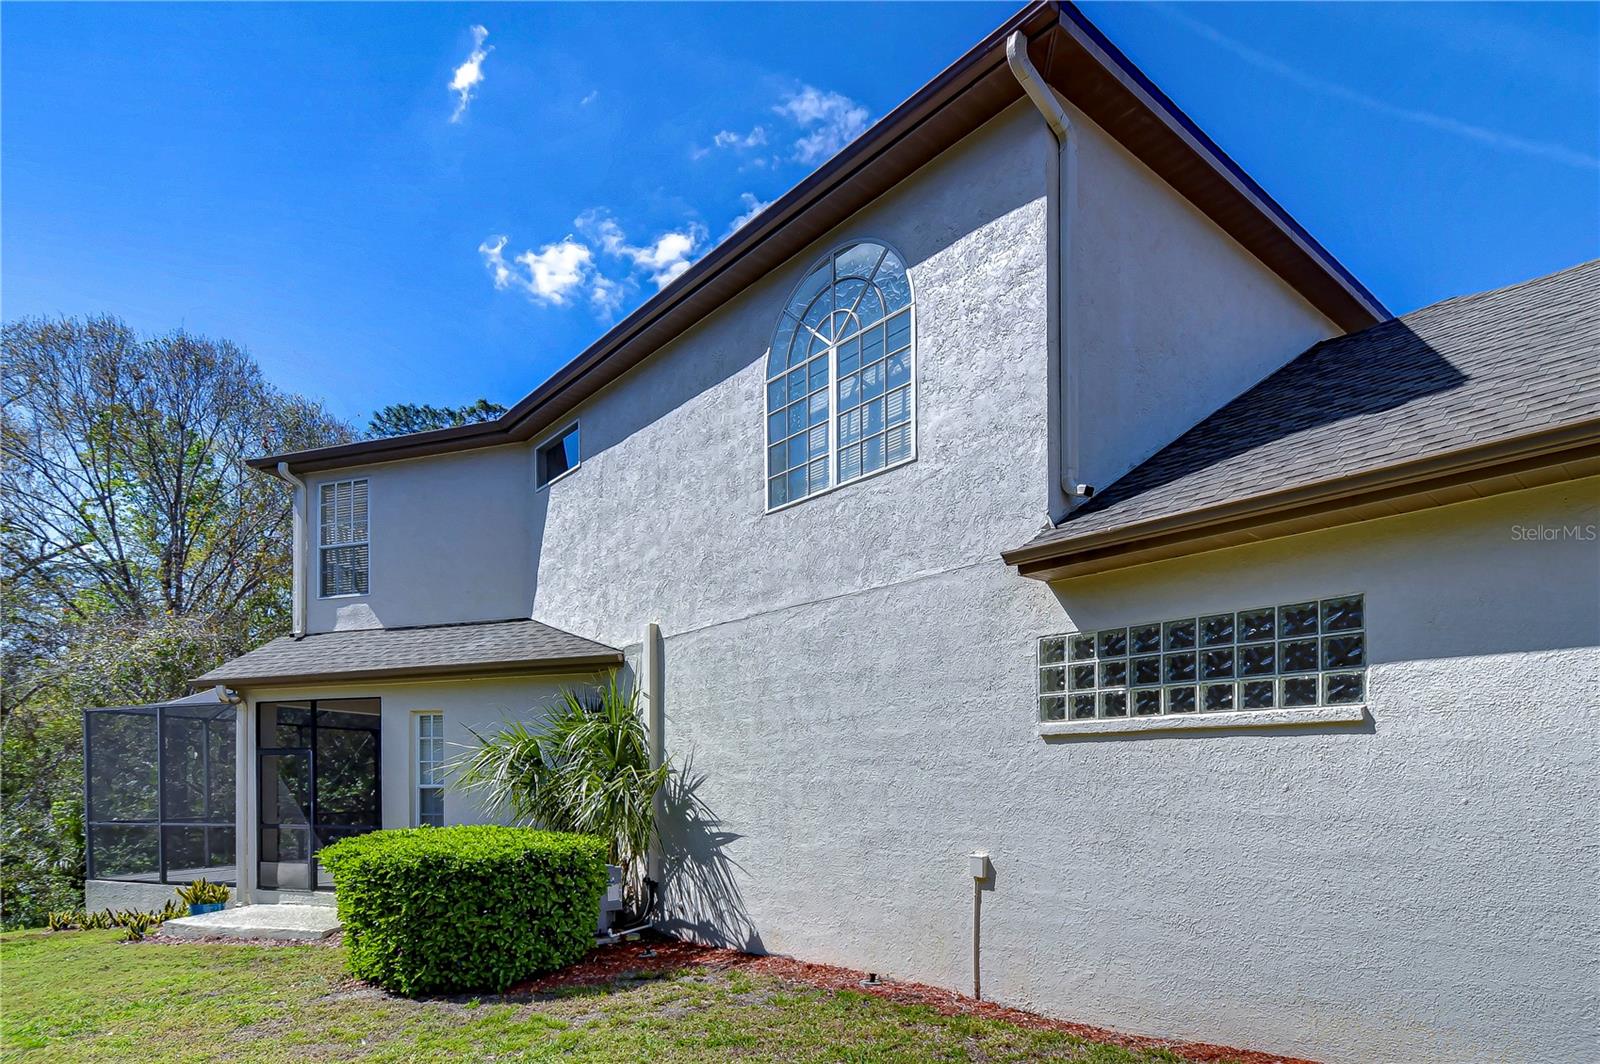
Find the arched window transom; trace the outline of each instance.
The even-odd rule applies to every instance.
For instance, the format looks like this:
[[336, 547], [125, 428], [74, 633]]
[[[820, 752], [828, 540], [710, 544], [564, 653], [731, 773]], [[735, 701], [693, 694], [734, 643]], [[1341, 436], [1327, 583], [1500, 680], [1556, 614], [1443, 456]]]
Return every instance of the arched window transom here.
[[769, 353], [767, 379], [767, 505], [772, 509], [914, 458], [914, 437], [912, 291], [905, 264], [895, 251], [875, 242], [856, 242], [834, 252], [808, 272], [792, 294], [780, 318]]

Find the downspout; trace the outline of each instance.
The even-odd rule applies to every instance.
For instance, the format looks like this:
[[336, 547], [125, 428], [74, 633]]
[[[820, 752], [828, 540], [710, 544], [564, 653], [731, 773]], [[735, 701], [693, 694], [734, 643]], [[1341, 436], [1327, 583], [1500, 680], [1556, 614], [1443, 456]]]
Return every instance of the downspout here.
[[1053, 369], [1053, 399], [1059, 426], [1058, 481], [1065, 508], [1051, 502], [1051, 520], [1057, 521], [1074, 505], [1092, 496], [1093, 487], [1082, 482], [1080, 467], [1078, 366], [1074, 345], [1069, 342], [1073, 316], [1068, 307], [1071, 255], [1071, 214], [1076, 200], [1076, 154], [1071, 118], [1028, 57], [1028, 39], [1022, 31], [1015, 31], [1006, 42], [1007, 63], [1022, 88], [1042, 116], [1058, 147], [1047, 163], [1047, 342]]
[[[645, 701], [649, 765], [652, 770], [659, 768], [666, 760], [663, 697], [664, 675], [662, 659], [663, 642], [659, 622], [648, 622], [645, 628], [641, 666], [641, 692]], [[647, 861], [647, 875], [659, 884], [662, 879], [663, 855], [659, 835], [652, 842]], [[654, 816], [658, 826], [665, 816], [665, 796], [658, 791], [654, 803]]]
[[304, 591], [305, 580], [303, 556], [306, 537], [306, 513], [309, 502], [306, 483], [291, 472], [288, 462], [280, 461], [275, 468], [279, 477], [294, 486], [295, 490], [292, 507], [292, 638], [300, 639], [305, 633], [304, 616], [305, 612]]

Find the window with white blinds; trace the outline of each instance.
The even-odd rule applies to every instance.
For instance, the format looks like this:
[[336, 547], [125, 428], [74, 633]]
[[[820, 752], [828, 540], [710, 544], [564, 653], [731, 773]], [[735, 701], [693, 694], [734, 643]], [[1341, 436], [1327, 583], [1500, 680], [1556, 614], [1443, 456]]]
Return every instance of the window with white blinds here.
[[443, 715], [438, 713], [422, 713], [416, 715], [417, 727], [417, 792], [416, 823], [420, 826], [444, 826], [443, 798], [444, 762]]
[[320, 584], [322, 596], [360, 595], [368, 593], [369, 526], [368, 503], [368, 480], [360, 479], [324, 483], [320, 487]]

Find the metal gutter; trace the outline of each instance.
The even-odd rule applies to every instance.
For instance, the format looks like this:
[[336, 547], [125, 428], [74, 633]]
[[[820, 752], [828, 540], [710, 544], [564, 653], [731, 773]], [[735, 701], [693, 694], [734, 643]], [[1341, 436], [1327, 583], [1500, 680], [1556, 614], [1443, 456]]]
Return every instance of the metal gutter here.
[[288, 462], [280, 460], [276, 463], [275, 470], [277, 476], [292, 485], [295, 490], [292, 506], [292, 551], [291, 566], [292, 590], [291, 635], [297, 638], [305, 633], [305, 592], [306, 578], [305, 551], [309, 536], [308, 519], [310, 500], [306, 483], [292, 472]]
[[1555, 427], [1333, 479], [1077, 537], [1027, 544], [1002, 553], [1002, 560], [1018, 569], [1019, 575], [1046, 581], [1122, 568], [1381, 517], [1390, 516], [1600, 474], [1600, 418]]

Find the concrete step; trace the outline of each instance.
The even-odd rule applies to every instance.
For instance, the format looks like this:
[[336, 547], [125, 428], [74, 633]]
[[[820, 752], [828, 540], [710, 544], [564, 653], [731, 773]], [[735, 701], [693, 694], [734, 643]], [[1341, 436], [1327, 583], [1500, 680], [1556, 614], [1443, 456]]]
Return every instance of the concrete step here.
[[314, 905], [259, 904], [233, 907], [217, 912], [178, 918], [164, 922], [160, 932], [163, 937], [182, 939], [222, 937], [248, 941], [302, 941], [323, 939], [338, 931], [340, 927], [336, 911], [329, 907]]

